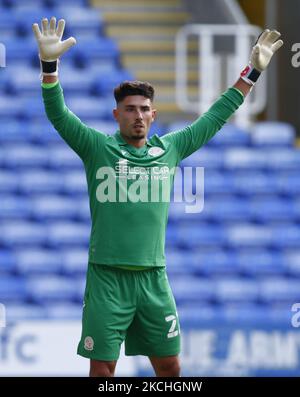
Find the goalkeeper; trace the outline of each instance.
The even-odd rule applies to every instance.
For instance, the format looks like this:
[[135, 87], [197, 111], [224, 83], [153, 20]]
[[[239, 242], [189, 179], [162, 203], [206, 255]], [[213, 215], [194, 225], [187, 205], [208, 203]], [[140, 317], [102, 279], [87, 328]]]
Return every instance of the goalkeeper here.
[[119, 128], [113, 136], [106, 135], [82, 123], [65, 105], [61, 86], [58, 81], [58, 60], [76, 41], [72, 37], [62, 42], [65, 21], [60, 19], [56, 27], [56, 19], [52, 17], [49, 24], [47, 19], [42, 19], [42, 31], [36, 23], [33, 28], [38, 45], [42, 72], [42, 92], [47, 116], [60, 135], [83, 161], [87, 178], [92, 225], [90, 239], [88, 268], [84, 302], [81, 339], [78, 346], [78, 354], [90, 359], [90, 376], [114, 376], [121, 345], [125, 340], [125, 355], [143, 355], [148, 356], [157, 376], [175, 377], [180, 375], [179, 355], [180, 351], [180, 330], [176, 308], [165, 270], [164, 244], [169, 202], [160, 197], [161, 190], [167, 185], [169, 195], [174, 176], [172, 170], [185, 158], [197, 150], [212, 138], [242, 103], [262, 72], [268, 65], [273, 55], [283, 44], [277, 31], [264, 30], [252, 51], [249, 63], [234, 86], [228, 89], [211, 107], [208, 111], [190, 125], [179, 131], [167, 134], [160, 138], [156, 135], [148, 140], [147, 135], [157, 111], [153, 108], [154, 89], [148, 82], [126, 81], [114, 89], [116, 108], [112, 111]]

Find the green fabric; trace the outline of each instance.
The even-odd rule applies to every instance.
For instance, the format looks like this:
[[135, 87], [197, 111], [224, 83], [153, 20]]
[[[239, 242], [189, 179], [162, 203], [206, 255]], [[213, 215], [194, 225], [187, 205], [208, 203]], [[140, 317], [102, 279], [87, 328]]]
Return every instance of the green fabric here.
[[47, 88], [45, 89], [51, 88], [57, 85], [58, 83], [58, 79], [56, 82], [52, 83], [43, 83], [41, 84], [43, 88]]
[[161, 137], [154, 134], [143, 147], [138, 149], [126, 143], [118, 130], [115, 135], [107, 135], [87, 126], [65, 106], [60, 83], [51, 88], [42, 89], [46, 112], [49, 119], [64, 140], [78, 155], [83, 161], [86, 173], [92, 222], [89, 253], [89, 260], [94, 263], [116, 266], [139, 266], [153, 267], [165, 265], [164, 245], [170, 194], [174, 178], [174, 170], [180, 161], [196, 151], [214, 136], [244, 100], [243, 95], [236, 89], [230, 88], [213, 104], [211, 108], [193, 123], [180, 131], [172, 132]]
[[91, 359], [113, 361], [119, 358], [121, 344], [125, 340], [125, 355], [165, 356], [177, 355], [180, 351], [180, 330], [175, 302], [168, 281], [165, 268], [155, 268], [139, 272], [116, 269], [112, 267], [89, 263], [87, 275], [87, 283], [85, 292], [82, 325], [82, 333], [77, 352], [80, 355]]

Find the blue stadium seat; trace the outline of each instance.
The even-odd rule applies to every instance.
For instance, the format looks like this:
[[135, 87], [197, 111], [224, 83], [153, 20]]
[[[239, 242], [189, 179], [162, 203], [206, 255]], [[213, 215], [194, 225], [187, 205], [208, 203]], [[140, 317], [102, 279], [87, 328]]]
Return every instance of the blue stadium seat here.
[[113, 108], [109, 108], [108, 104], [106, 100], [102, 98], [92, 97], [73, 96], [73, 97], [66, 100], [67, 105], [71, 111], [77, 115], [84, 122], [88, 124], [88, 119], [95, 119], [95, 117], [102, 119], [110, 120], [112, 117], [111, 113]]
[[70, 281], [70, 278], [61, 276], [33, 276], [27, 278], [26, 285], [27, 293], [30, 300], [35, 303], [41, 304], [45, 304], [48, 302], [71, 302], [75, 299], [76, 295], [76, 284]]
[[93, 91], [95, 94], [104, 96], [112, 92], [114, 88], [120, 84], [122, 82], [126, 80], [134, 80], [134, 77], [132, 73], [126, 70], [113, 70], [113, 69], [110, 71], [105, 73], [101, 73], [98, 77], [94, 84]]
[[239, 199], [232, 195], [224, 196], [219, 195], [210, 197], [205, 200], [204, 210], [201, 216], [212, 221], [217, 222], [232, 222], [247, 221], [250, 216], [250, 210], [248, 201], [245, 199]]
[[23, 170], [27, 167], [46, 167], [48, 164], [48, 152], [46, 148], [38, 147], [28, 144], [20, 144], [12, 146], [7, 146], [3, 154], [3, 164], [8, 168], [13, 168], [11, 169], [20, 168]]
[[299, 278], [300, 276], [300, 251], [298, 247], [294, 247], [296, 248], [292, 250], [283, 251], [282, 256], [283, 254], [283, 258], [287, 271], [291, 276]]
[[85, 40], [81, 39], [73, 49], [73, 58], [77, 64], [79, 61], [81, 65], [86, 65], [95, 60], [101, 60], [106, 59], [117, 64], [119, 57], [119, 50], [117, 45], [115, 41], [109, 38], [105, 38], [97, 37], [97, 39], [93, 41], [89, 39]]
[[193, 256], [191, 262], [191, 267], [194, 273], [209, 276], [238, 274], [239, 270], [236, 263], [234, 254], [230, 251], [228, 252], [217, 247], [210, 250], [201, 250], [198, 252], [193, 253]]
[[84, 275], [85, 274], [87, 270], [88, 260], [88, 250], [86, 249], [72, 249], [70, 250], [64, 250], [61, 252], [62, 258], [62, 271], [67, 275], [71, 275], [71, 276], [80, 274]]
[[221, 169], [224, 164], [224, 151], [219, 149], [206, 147], [204, 147], [200, 150], [195, 152], [189, 156], [181, 162], [182, 166], [192, 166], [212, 168]]
[[278, 199], [275, 195], [275, 197], [259, 199], [254, 198], [249, 204], [249, 209], [250, 217], [255, 221], [263, 222], [278, 221], [291, 221], [295, 219], [296, 211], [295, 205], [292, 200], [284, 199]]
[[11, 302], [6, 305], [6, 317], [7, 323], [12, 323], [16, 322], [16, 323], [33, 320], [42, 320], [47, 318], [47, 314], [44, 308], [39, 305], [33, 304], [28, 304], [16, 302]]
[[45, 305], [43, 310], [46, 312], [47, 318], [48, 318], [52, 320], [81, 320], [82, 316], [82, 306], [78, 304], [66, 303], [62, 303], [56, 304], [50, 303], [46, 305]]
[[39, 168], [34, 169], [26, 171], [19, 173], [19, 189], [23, 195], [30, 195], [40, 193], [58, 193], [64, 190], [64, 182], [60, 175], [56, 172], [52, 171], [45, 171]]
[[39, 221], [56, 220], [71, 220], [76, 218], [77, 214], [77, 208], [76, 201], [73, 199], [57, 195], [46, 195], [36, 198], [31, 201], [32, 205], [32, 218]]
[[4, 273], [12, 273], [15, 271], [16, 263], [16, 258], [15, 253], [8, 249], [4, 249], [0, 248], [0, 273], [1, 277]]
[[33, 142], [34, 142], [38, 143], [42, 145], [45, 145], [49, 143], [62, 143], [62, 139], [58, 133], [51, 124], [48, 120], [46, 122], [42, 120], [33, 120], [27, 125], [26, 130], [27, 130], [29, 135], [29, 139]]
[[8, 276], [1, 275], [0, 282], [0, 291], [1, 303], [6, 305], [6, 302], [15, 301], [15, 302], [20, 301], [20, 302], [26, 299], [26, 289], [24, 279], [20, 277]]
[[219, 278], [215, 280], [215, 294], [217, 302], [221, 303], [240, 302], [244, 302], [248, 303], [251, 302], [255, 302], [258, 298], [259, 291], [257, 282], [249, 279], [235, 277]]
[[286, 195], [289, 196], [298, 196], [300, 193], [300, 185], [299, 170], [293, 170], [295, 171], [287, 172], [283, 172], [276, 176], [278, 181], [278, 186], [280, 190], [281, 193]]
[[30, 218], [31, 214], [31, 204], [28, 199], [25, 198], [21, 199], [17, 196], [11, 195], [5, 194], [7, 195], [0, 195], [1, 210], [0, 211], [0, 221], [7, 220], [14, 220]]
[[54, 169], [59, 170], [60, 173], [62, 170], [75, 169], [83, 169], [83, 164], [81, 160], [77, 154], [66, 144], [62, 144], [56, 145], [51, 146], [47, 151], [49, 158], [49, 166]]
[[104, 133], [106, 135], [112, 135], [116, 132], [118, 127], [115, 121], [105, 121], [100, 119], [100, 120], [96, 118], [95, 120], [91, 119], [89, 119], [88, 126], [95, 129], [100, 132]]
[[266, 155], [266, 168], [272, 170], [299, 170], [300, 164], [300, 150], [293, 148], [294, 149], [288, 148], [281, 148], [279, 149], [268, 149]]
[[280, 275], [284, 274], [286, 270], [283, 257], [280, 253], [271, 250], [261, 249], [247, 249], [236, 252], [235, 259], [237, 265], [240, 272], [246, 275], [251, 276], [259, 277], [265, 275]]
[[216, 135], [209, 141], [208, 145], [217, 146], [230, 146], [228, 147], [237, 146], [248, 146], [250, 142], [250, 135], [249, 131], [244, 130], [240, 128], [236, 125], [231, 123], [226, 123]]
[[38, 248], [32, 247], [34, 248], [26, 248], [18, 250], [16, 254], [16, 269], [19, 274], [27, 275], [38, 274], [51, 274], [60, 272], [62, 265], [62, 258], [60, 253], [52, 250]]
[[47, 241], [49, 245], [54, 248], [62, 248], [66, 246], [82, 246], [86, 247], [88, 245], [90, 234], [90, 226], [83, 223], [81, 223], [62, 221], [64, 222], [55, 222], [48, 226], [47, 227]]
[[284, 146], [292, 147], [295, 137], [295, 128], [290, 124], [282, 122], [277, 122], [268, 121], [264, 122], [258, 122], [253, 125], [251, 133], [251, 141], [253, 145], [258, 146], [280, 146], [281, 149]]
[[194, 257], [192, 253], [187, 253], [181, 250], [174, 248], [175, 249], [170, 249], [166, 250], [166, 256], [167, 270], [168, 274], [172, 277], [180, 275], [186, 275], [191, 273], [192, 269], [192, 265], [191, 261], [192, 261]]
[[235, 188], [234, 181], [235, 174], [227, 172], [221, 172], [216, 170], [204, 169], [204, 190], [205, 196], [213, 194], [230, 194], [235, 193], [234, 186]]
[[239, 148], [227, 149], [224, 154], [224, 167], [231, 170], [242, 170], [247, 169], [251, 170], [256, 169], [263, 169], [266, 165], [267, 159], [266, 154], [263, 150], [241, 147]]
[[80, 194], [81, 195], [86, 195], [87, 193], [87, 183], [85, 174], [83, 170], [76, 170], [72, 171], [66, 171], [63, 176], [63, 181], [64, 193], [69, 195], [71, 196]]
[[195, 303], [191, 302], [188, 304], [183, 304], [178, 307], [178, 312], [180, 323], [182, 328], [187, 329], [196, 329], [201, 327], [214, 326], [217, 324], [223, 324], [223, 312], [221, 308], [217, 306], [210, 304], [198, 302]]
[[9, 72], [10, 74], [9, 79], [6, 90], [10, 93], [14, 95], [20, 96], [31, 95], [40, 95], [40, 101], [42, 101], [41, 92], [41, 83], [39, 77], [39, 70], [31, 67], [24, 68], [21, 64], [17, 66], [13, 66]]
[[260, 170], [254, 171], [256, 170], [250, 170], [238, 171], [233, 171], [231, 179], [232, 190], [237, 194], [249, 196], [255, 195], [274, 194], [279, 192], [279, 183], [276, 174], [268, 173], [261, 172]]
[[4, 126], [1, 128], [0, 133], [0, 142], [5, 144], [19, 142], [27, 142], [29, 141], [31, 137], [30, 136], [29, 125], [24, 119], [22, 122], [15, 119], [7, 119], [9, 120], [2, 119], [0, 124]]
[[206, 224], [188, 225], [178, 226], [178, 240], [181, 245], [188, 249], [193, 248], [219, 245], [223, 245], [226, 240], [226, 237], [223, 228], [212, 225], [208, 223]]
[[300, 226], [297, 224], [292, 223], [290, 224], [285, 224], [277, 226], [275, 225], [273, 226], [271, 231], [274, 248], [284, 249], [295, 248], [299, 247], [300, 235]]
[[234, 248], [245, 247], [267, 247], [271, 245], [274, 241], [273, 231], [271, 227], [263, 226], [259, 226], [248, 223], [243, 223], [241, 224], [228, 226], [226, 232], [227, 243], [230, 247]]
[[9, 117], [13, 118], [17, 118], [21, 117], [24, 112], [24, 104], [22, 98], [12, 97], [5, 95], [0, 95], [0, 119]]
[[0, 226], [0, 246], [1, 244], [5, 247], [18, 248], [26, 246], [38, 246], [43, 244], [46, 242], [47, 236], [46, 229], [41, 225], [31, 222], [27, 222], [19, 220], [18, 221], [2, 222]]
[[295, 279], [291, 278], [275, 277], [273, 278], [267, 278], [259, 282], [259, 297], [261, 301], [267, 304], [273, 305], [282, 302], [286, 302], [292, 304], [296, 302], [300, 302], [300, 280]]
[[203, 304], [201, 302], [209, 301], [213, 300], [215, 295], [215, 283], [205, 278], [193, 277], [188, 275], [185, 277], [170, 277], [170, 284], [172, 288], [175, 298], [176, 302], [180, 305], [194, 302], [195, 303]]
[[0, 193], [16, 193], [18, 189], [18, 186], [19, 182], [15, 177], [15, 173], [11, 171], [3, 170], [0, 169]]
[[64, 92], [73, 97], [74, 93], [81, 96], [86, 96], [91, 92], [94, 87], [95, 81], [95, 76], [87, 71], [83, 71], [70, 66], [68, 67], [62, 65], [59, 72], [61, 85], [62, 85]]

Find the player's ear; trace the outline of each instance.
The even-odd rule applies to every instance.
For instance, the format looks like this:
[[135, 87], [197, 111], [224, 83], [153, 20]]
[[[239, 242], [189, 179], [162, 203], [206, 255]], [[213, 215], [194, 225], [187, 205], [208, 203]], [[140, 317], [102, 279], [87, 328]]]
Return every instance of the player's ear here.
[[113, 115], [115, 120], [118, 121], [118, 109], [116, 108], [114, 109], [113, 110]]
[[154, 121], [156, 117], [157, 111], [156, 109], [152, 109], [152, 121]]

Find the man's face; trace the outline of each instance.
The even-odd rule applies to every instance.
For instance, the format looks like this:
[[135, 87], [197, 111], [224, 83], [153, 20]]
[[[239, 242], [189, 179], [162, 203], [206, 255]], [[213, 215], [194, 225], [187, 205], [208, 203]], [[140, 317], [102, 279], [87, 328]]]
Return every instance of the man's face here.
[[119, 125], [122, 135], [128, 139], [134, 141], [138, 141], [146, 138], [149, 131], [151, 125], [154, 120], [156, 112], [152, 107], [151, 99], [138, 95], [126, 96], [122, 101], [118, 103], [117, 108], [113, 112], [115, 118]]

